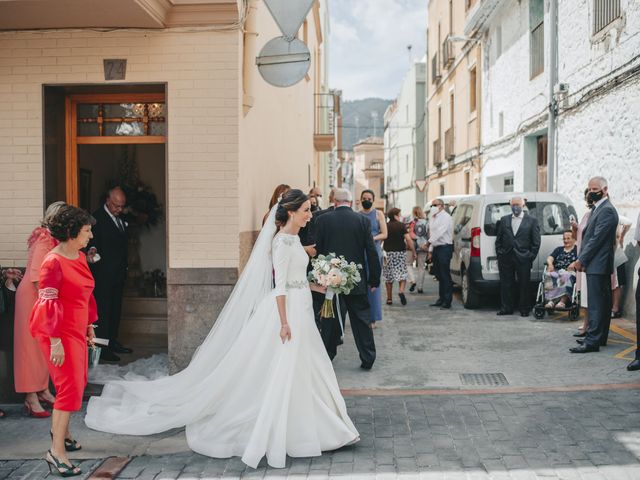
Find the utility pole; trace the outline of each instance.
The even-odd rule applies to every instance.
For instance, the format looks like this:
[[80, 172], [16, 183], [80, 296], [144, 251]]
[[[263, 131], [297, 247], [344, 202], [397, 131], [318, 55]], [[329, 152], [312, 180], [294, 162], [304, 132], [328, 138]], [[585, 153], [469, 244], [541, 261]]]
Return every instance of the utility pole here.
[[555, 173], [557, 168], [556, 147], [556, 127], [557, 105], [555, 94], [555, 89], [558, 82], [557, 60], [558, 32], [557, 9], [557, 0], [550, 0], [549, 18], [550, 24], [550, 38], [549, 43], [550, 47], [549, 64], [549, 106], [547, 142], [547, 190], [551, 192], [556, 191], [555, 178]]

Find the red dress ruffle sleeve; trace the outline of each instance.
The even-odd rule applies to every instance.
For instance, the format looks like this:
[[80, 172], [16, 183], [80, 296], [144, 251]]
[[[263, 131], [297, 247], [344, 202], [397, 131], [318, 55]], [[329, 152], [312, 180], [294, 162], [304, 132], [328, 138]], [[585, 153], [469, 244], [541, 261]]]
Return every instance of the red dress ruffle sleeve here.
[[62, 303], [59, 299], [59, 293], [63, 279], [62, 270], [58, 259], [54, 255], [50, 255], [45, 258], [42, 264], [40, 272], [38, 298], [32, 310], [29, 322], [31, 334], [35, 337], [39, 336], [52, 337], [60, 337], [62, 333], [62, 329], [64, 322], [64, 309]]

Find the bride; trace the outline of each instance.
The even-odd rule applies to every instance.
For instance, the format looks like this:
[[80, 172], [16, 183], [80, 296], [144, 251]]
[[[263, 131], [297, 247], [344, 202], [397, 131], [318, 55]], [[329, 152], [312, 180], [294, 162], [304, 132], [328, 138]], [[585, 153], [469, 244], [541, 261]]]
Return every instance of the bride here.
[[197, 350], [187, 368], [177, 374], [152, 381], [114, 381], [107, 383], [101, 396], [90, 398], [85, 421], [89, 428], [111, 433], [133, 435], [149, 435], [184, 426], [189, 447], [197, 453], [220, 458], [241, 456], [244, 463], [255, 469], [265, 454], [270, 467], [285, 468], [286, 456], [297, 457], [320, 456], [322, 451], [333, 450], [358, 441], [359, 435], [349, 417], [332, 367], [315, 324], [310, 287], [306, 278], [308, 257], [297, 236], [298, 232], [311, 219], [310, 202], [301, 190], [289, 190], [273, 208], [257, 240], [249, 261], [211, 331]]

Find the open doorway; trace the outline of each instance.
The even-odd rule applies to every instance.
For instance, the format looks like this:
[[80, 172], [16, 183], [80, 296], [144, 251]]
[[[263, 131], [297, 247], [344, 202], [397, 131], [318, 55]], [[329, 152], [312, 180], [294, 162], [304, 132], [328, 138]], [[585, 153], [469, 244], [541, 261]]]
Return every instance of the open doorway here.
[[122, 187], [127, 196], [124, 218], [127, 222], [128, 268], [118, 337], [122, 343], [133, 348], [134, 353], [121, 355], [122, 363], [167, 350], [167, 314], [166, 291], [167, 255], [166, 224], [166, 134], [167, 130], [165, 85], [94, 86], [46, 86], [44, 90], [45, 120], [45, 199], [48, 204], [57, 200], [64, 200], [91, 212], [104, 208], [106, 192], [114, 186]]

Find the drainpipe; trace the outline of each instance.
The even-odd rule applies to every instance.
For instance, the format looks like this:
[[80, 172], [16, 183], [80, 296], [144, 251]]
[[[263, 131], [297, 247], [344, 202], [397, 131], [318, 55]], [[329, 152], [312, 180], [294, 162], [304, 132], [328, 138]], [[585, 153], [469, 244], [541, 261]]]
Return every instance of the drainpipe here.
[[558, 75], [557, 68], [558, 25], [557, 20], [557, 0], [550, 0], [549, 19], [550, 24], [549, 45], [550, 49], [549, 62], [549, 108], [548, 127], [547, 176], [547, 190], [551, 192], [556, 191], [555, 179], [556, 177], [555, 173], [557, 168], [556, 147], [555, 143], [556, 130], [557, 103], [555, 97], [555, 90]]

